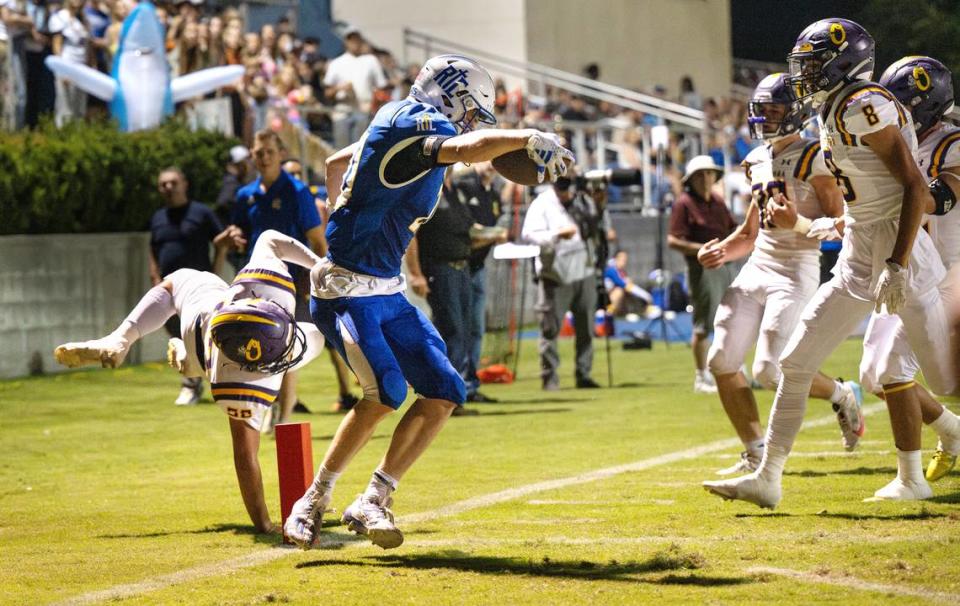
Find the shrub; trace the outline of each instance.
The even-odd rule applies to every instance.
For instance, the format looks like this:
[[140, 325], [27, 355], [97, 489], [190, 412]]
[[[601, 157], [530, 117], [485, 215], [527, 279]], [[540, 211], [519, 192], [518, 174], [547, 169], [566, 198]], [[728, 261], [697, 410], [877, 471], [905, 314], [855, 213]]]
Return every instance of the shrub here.
[[49, 120], [35, 130], [0, 134], [0, 234], [74, 233], [136, 231], [146, 229], [151, 214], [163, 204], [156, 189], [157, 172], [166, 166], [178, 165], [188, 178], [190, 199], [212, 203], [218, 193], [229, 148], [238, 141], [210, 131], [191, 131], [182, 121], [170, 120], [158, 128], [134, 133], [119, 132], [112, 122], [73, 122], [58, 130]]

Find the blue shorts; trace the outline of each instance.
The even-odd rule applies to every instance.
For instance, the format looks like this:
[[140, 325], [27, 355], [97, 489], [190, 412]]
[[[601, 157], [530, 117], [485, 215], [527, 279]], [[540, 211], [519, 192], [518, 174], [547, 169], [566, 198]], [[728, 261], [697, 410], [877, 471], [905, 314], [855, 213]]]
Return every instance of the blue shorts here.
[[448, 359], [444, 342], [430, 321], [400, 293], [390, 295], [326, 299], [312, 298], [310, 308], [313, 321], [329, 343], [335, 347], [359, 379], [365, 398], [398, 409], [406, 398], [408, 382], [417, 394], [424, 398], [447, 400], [461, 406], [465, 400], [465, 384]]

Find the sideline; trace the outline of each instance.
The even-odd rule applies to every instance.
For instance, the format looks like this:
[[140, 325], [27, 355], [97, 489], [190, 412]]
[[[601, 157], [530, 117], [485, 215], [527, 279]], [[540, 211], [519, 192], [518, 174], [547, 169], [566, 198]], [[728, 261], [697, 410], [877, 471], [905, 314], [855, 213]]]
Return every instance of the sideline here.
[[[740, 445], [739, 438], [730, 438], [617, 466], [599, 469], [572, 476], [530, 484], [460, 501], [432, 510], [400, 517], [400, 522], [410, 524], [453, 516], [472, 510], [486, 507], [533, 494], [602, 480], [626, 473], [641, 471], [670, 463], [692, 459]], [[284, 546], [267, 548], [233, 559], [198, 566], [144, 580], [139, 582], [119, 585], [83, 594], [57, 603], [58, 606], [82, 606], [110, 600], [117, 600], [131, 597], [181, 584], [224, 575], [243, 569], [277, 560], [301, 552], [296, 548]], [[337, 539], [327, 542], [321, 540], [320, 549], [370, 545], [364, 540]], [[835, 417], [831, 415], [803, 423], [802, 429], [806, 430], [836, 423]], [[885, 409], [885, 402], [880, 402], [863, 407], [864, 417]]]

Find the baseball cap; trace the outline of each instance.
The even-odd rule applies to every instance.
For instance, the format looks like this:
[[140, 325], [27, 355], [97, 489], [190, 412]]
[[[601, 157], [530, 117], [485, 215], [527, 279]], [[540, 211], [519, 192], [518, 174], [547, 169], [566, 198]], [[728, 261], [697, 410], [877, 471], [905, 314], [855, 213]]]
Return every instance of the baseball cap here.
[[233, 146], [229, 151], [230, 163], [235, 164], [239, 163], [245, 160], [250, 157], [250, 152], [245, 146], [241, 145]]

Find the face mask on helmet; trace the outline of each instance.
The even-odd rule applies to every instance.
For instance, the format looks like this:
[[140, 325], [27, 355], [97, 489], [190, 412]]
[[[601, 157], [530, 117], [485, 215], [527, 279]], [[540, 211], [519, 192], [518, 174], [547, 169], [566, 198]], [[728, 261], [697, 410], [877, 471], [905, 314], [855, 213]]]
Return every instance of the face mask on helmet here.
[[[225, 356], [247, 371], [274, 374], [282, 372], [299, 363], [306, 351], [306, 337], [290, 313], [275, 302], [263, 299], [247, 298], [234, 301], [220, 309], [210, 321], [211, 339]], [[299, 353], [294, 354], [299, 343]]]
[[802, 130], [805, 117], [805, 108], [796, 99], [791, 88], [787, 83], [787, 76], [782, 73], [774, 73], [763, 78], [754, 91], [748, 104], [748, 126], [752, 138], [760, 140], [775, 140]]
[[948, 68], [936, 59], [922, 56], [904, 57], [888, 67], [880, 78], [879, 83], [890, 91], [911, 113], [916, 131], [921, 134], [932, 128], [940, 122], [944, 115], [953, 110], [954, 102], [952, 76]]

